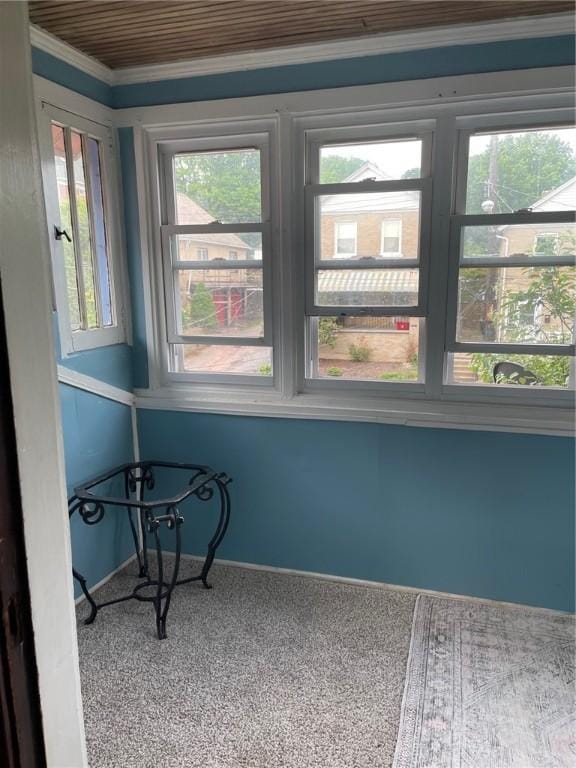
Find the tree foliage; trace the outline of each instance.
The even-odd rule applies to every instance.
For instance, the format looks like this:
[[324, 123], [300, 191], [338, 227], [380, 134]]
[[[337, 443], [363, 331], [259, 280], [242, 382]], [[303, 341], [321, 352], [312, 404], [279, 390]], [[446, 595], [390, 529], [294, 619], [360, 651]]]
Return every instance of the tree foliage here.
[[[504, 213], [530, 207], [546, 194], [576, 175], [576, 157], [571, 145], [555, 135], [531, 132], [515, 136], [511, 135], [498, 140], [496, 148], [496, 176], [494, 192], [494, 213]], [[487, 146], [483, 152], [470, 157], [468, 172], [468, 190], [467, 213], [482, 213], [482, 204], [492, 192], [487, 189], [491, 154], [491, 147]]]
[[224, 223], [257, 222], [260, 218], [261, 210], [260, 163], [259, 153], [254, 150], [241, 150], [224, 152], [185, 154], [177, 156], [175, 163], [175, 175], [176, 191], [185, 194], [197, 203], [216, 219]]
[[210, 292], [203, 283], [199, 283], [196, 287], [185, 308], [184, 313], [184, 318], [185, 324], [194, 328], [214, 329], [217, 325], [216, 308]]
[[329, 155], [322, 158], [321, 163], [321, 183], [337, 183], [343, 181], [364, 165], [365, 161], [357, 157], [345, 157], [334, 155]]

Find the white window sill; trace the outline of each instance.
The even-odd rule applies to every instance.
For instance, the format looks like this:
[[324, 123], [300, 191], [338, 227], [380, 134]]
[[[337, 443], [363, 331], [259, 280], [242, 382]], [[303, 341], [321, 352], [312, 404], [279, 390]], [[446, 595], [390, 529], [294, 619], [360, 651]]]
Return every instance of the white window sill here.
[[288, 399], [274, 393], [211, 391], [174, 385], [153, 390], [135, 390], [135, 403], [137, 408], [267, 417], [352, 421], [395, 424], [410, 426], [528, 433], [565, 436], [574, 435], [574, 409], [563, 406], [524, 405], [489, 402], [483, 403], [464, 401], [371, 397], [357, 398], [309, 394], [300, 394]]

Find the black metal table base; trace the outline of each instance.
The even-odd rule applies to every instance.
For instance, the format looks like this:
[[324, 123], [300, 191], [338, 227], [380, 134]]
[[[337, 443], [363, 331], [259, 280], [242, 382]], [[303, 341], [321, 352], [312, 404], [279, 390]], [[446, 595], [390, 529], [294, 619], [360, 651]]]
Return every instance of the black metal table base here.
[[[76, 511], [87, 525], [96, 525], [103, 519], [107, 507], [125, 507], [129, 522], [139, 569], [139, 577], [145, 580], [135, 586], [132, 592], [114, 600], [97, 603], [88, 590], [85, 577], [73, 568], [73, 576], [78, 581], [91, 610], [84, 623], [92, 624], [101, 608], [133, 599], [152, 603], [155, 610], [157, 635], [160, 640], [166, 638], [166, 621], [174, 587], [200, 580], [206, 589], [212, 588], [207, 578], [217, 550], [227, 530], [230, 513], [230, 499], [227, 486], [231, 479], [223, 473], [218, 473], [206, 466], [154, 461], [125, 464], [78, 487], [68, 502], [70, 518]], [[209, 542], [206, 556], [199, 574], [185, 579], [178, 579], [181, 555], [181, 527], [184, 521], [178, 506], [192, 496], [202, 502], [210, 501], [217, 492], [220, 510], [217, 525]], [[159, 469], [178, 470], [187, 475], [188, 482], [181, 492], [170, 498], [149, 501], [145, 499], [146, 492], [154, 489], [156, 482], [155, 471]], [[167, 572], [160, 534], [161, 526], [172, 533], [174, 538], [174, 562]], [[102, 495], [95, 492], [96, 487], [123, 475], [124, 495], [120, 497]], [[156, 578], [151, 578], [149, 558], [155, 556], [157, 569]]]

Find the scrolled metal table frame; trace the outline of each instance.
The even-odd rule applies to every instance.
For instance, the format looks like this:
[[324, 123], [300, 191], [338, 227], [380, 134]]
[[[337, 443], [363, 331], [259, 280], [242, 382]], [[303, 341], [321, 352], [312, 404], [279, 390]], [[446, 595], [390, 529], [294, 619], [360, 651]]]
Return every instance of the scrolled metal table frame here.
[[[95, 619], [100, 608], [133, 599], [154, 603], [158, 639], [166, 638], [166, 621], [173, 589], [177, 586], [200, 580], [206, 589], [212, 588], [207, 579], [217, 550], [227, 530], [230, 513], [230, 499], [227, 486], [231, 479], [223, 473], [216, 472], [209, 467], [200, 465], [157, 461], [143, 461], [121, 465], [77, 487], [68, 501], [69, 517], [77, 511], [85, 524], [93, 526], [102, 520], [106, 512], [106, 507], [125, 507], [131, 529], [139, 571], [139, 577], [146, 580], [136, 586], [131, 593], [113, 600], [97, 603], [88, 590], [85, 577], [73, 567], [73, 576], [79, 583], [83, 593], [92, 610], [84, 623], [91, 624]], [[189, 578], [178, 580], [181, 554], [181, 538], [180, 527], [184, 521], [178, 506], [193, 495], [200, 501], [208, 501], [213, 498], [216, 489], [219, 495], [220, 509], [218, 523], [209, 542], [206, 556], [200, 574]], [[188, 483], [181, 492], [172, 497], [158, 500], [145, 500], [145, 490], [151, 491], [155, 486], [155, 469], [177, 469], [189, 475]], [[166, 576], [159, 531], [162, 524], [175, 534], [175, 559], [170, 579]], [[117, 497], [100, 495], [93, 490], [98, 486], [119, 476], [124, 476], [124, 497]], [[148, 536], [153, 537], [158, 573], [156, 579], [151, 579], [149, 569]], [[153, 595], [147, 596], [141, 592], [150, 587], [156, 588]], [[134, 510], [138, 517], [136, 525], [134, 519]]]

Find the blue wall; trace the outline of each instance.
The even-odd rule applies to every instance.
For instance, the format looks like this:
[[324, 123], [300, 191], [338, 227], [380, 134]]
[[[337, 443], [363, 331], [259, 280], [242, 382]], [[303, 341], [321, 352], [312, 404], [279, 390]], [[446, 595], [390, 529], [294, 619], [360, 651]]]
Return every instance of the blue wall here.
[[113, 105], [117, 108], [252, 96], [265, 94], [371, 84], [505, 70], [569, 65], [574, 62], [574, 39], [570, 34], [562, 37], [507, 41], [495, 43], [448, 47], [297, 65], [284, 66], [237, 72], [113, 87]]
[[[574, 610], [574, 445], [566, 438], [323, 421], [228, 416], [145, 410], [138, 412], [142, 457], [206, 463], [233, 476], [231, 527], [218, 555], [228, 559], [332, 574], [568, 610]], [[185, 507], [184, 550], [200, 555], [215, 513], [198, 504]]]
[[[133, 461], [133, 451], [130, 407], [60, 384], [60, 392], [68, 493], [72, 495], [74, 486], [116, 465]], [[87, 579], [89, 586], [99, 581], [116, 568], [132, 554], [133, 546], [125, 511], [109, 509], [103, 521], [97, 525], [87, 527], [76, 514], [71, 521], [72, 553], [74, 565]], [[75, 584], [76, 594], [80, 591]]]
[[[232, 559], [376, 580], [565, 609], [574, 609], [574, 448], [565, 438], [412, 428], [352, 423], [253, 418], [140, 410], [140, 438], [143, 457], [210, 463], [234, 476], [232, 524], [219, 555]], [[115, 108], [335, 87], [482, 72], [574, 64], [574, 39], [567, 36], [445, 48], [133, 85], [110, 87], [41, 52], [34, 51], [34, 72]], [[130, 457], [129, 409], [62, 386], [62, 405], [69, 485]], [[133, 372], [135, 386], [146, 386], [148, 378], [132, 130], [122, 129], [120, 139], [129, 268], [132, 293], [135, 348]], [[111, 570], [130, 552], [126, 529], [109, 516], [100, 530], [72, 527], [75, 564], [95, 582]], [[120, 386], [128, 385], [132, 372], [128, 352], [121, 346], [69, 358], [64, 364]], [[200, 553], [215, 513], [213, 506], [204, 505], [196, 512], [186, 511], [185, 537], [187, 552]]]

